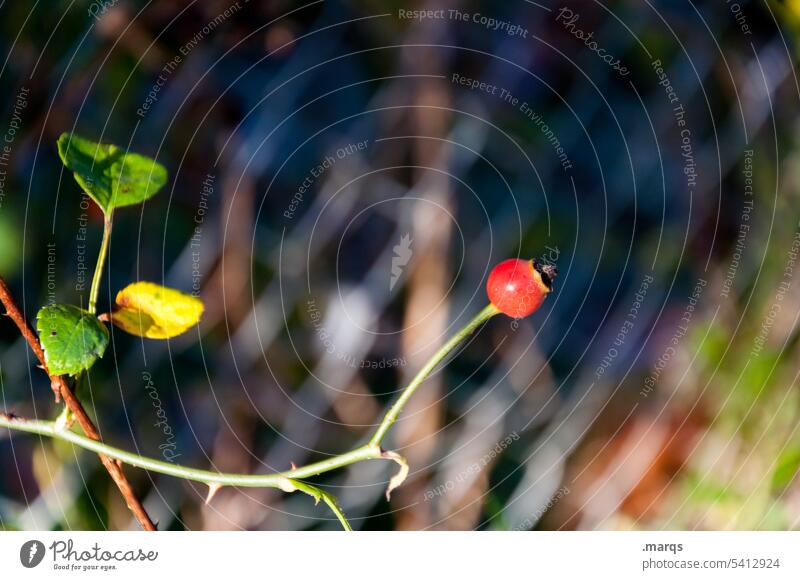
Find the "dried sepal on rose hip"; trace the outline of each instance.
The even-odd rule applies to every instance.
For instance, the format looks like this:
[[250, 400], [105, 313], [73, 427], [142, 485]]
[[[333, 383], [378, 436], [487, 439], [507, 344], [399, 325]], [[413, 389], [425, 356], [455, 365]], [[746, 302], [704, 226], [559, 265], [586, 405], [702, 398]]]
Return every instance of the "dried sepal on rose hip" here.
[[547, 294], [551, 292], [553, 282], [558, 272], [556, 266], [549, 264], [540, 264], [537, 260], [508, 259], [498, 264], [491, 272], [487, 282], [487, 292], [490, 302], [501, 312], [513, 318], [521, 318], [530, 315], [540, 307]]

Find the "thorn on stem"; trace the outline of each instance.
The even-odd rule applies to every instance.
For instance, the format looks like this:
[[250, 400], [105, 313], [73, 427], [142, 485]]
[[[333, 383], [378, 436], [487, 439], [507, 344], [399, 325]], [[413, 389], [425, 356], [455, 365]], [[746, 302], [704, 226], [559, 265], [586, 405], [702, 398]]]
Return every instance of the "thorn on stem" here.
[[222, 485], [215, 483], [208, 484], [209, 488], [205, 501], [206, 506], [207, 504], [208, 506], [213, 498], [222, 487]]

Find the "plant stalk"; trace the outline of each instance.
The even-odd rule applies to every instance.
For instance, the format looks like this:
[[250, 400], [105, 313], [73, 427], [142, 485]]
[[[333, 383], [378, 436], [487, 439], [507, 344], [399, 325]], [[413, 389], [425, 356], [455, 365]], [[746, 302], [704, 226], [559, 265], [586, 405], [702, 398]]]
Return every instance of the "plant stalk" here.
[[88, 309], [91, 314], [96, 314], [97, 302], [99, 294], [100, 285], [108, 251], [113, 222], [113, 210], [110, 210], [108, 214], [105, 216], [104, 223], [103, 235], [90, 290]]
[[132, 453], [93, 439], [67, 429], [58, 429], [56, 422], [50, 421], [22, 419], [0, 412], [0, 427], [41, 435], [69, 442], [79, 447], [145, 470], [210, 485], [248, 487], [284, 488], [288, 480], [307, 478], [365, 460], [381, 458], [381, 449], [376, 447], [363, 446], [343, 454], [299, 468], [272, 474], [259, 475], [227, 473], [188, 467]]
[[[44, 352], [38, 339], [17, 305], [4, 279], [0, 275], [0, 302], [5, 307], [7, 315], [11, 318], [33, 351], [51, 382], [51, 387], [54, 392], [57, 403], [62, 397], [66, 406], [78, 420], [81, 428], [88, 437], [99, 441], [101, 438], [98, 430], [63, 376], [52, 375], [47, 368]], [[149, 531], [154, 531], [158, 529], [150, 518], [127, 478], [120, 464], [116, 461], [104, 455], [99, 455], [101, 462], [112, 478], [125, 500], [128, 507], [143, 529]]]
[[448, 340], [428, 361], [418, 372], [387, 412], [370, 440], [369, 445], [379, 446], [389, 429], [396, 420], [405, 405], [413, 394], [430, 374], [449, 353], [481, 325], [500, 312], [492, 303], [485, 307], [470, 321]]
[[[277, 473], [257, 475], [218, 472], [188, 467], [128, 452], [104, 443], [90, 432], [88, 437], [59, 426], [56, 422], [24, 419], [0, 412], [0, 426], [15, 430], [46, 436], [66, 441], [98, 454], [105, 461], [117, 466], [116, 461], [147, 470], [209, 485], [211, 491], [209, 499], [219, 487], [225, 486], [277, 488], [287, 491], [299, 490], [327, 503], [345, 528], [350, 527], [332, 495], [300, 480], [366, 460], [377, 459], [390, 459], [401, 465], [401, 471], [390, 484], [387, 494], [404, 479], [407, 469], [406, 461], [397, 454], [382, 450], [380, 443], [410, 398], [442, 360], [481, 325], [499, 312], [493, 305], [489, 304], [445, 343], [418, 372], [389, 409], [369, 442], [348, 452], [297, 468]], [[62, 392], [68, 404], [72, 403], [85, 415], [83, 410], [71, 390], [62, 388]], [[93, 283], [93, 295], [96, 303], [95, 285], [99, 287], [99, 274], [103, 269], [98, 265]], [[107, 236], [105, 236], [98, 263], [104, 261], [107, 248]], [[38, 355], [42, 348], [36, 340], [34, 348]], [[108, 220], [106, 232], [110, 234], [111, 224]], [[54, 377], [65, 385], [62, 377]], [[79, 413], [79, 422], [84, 425]]]

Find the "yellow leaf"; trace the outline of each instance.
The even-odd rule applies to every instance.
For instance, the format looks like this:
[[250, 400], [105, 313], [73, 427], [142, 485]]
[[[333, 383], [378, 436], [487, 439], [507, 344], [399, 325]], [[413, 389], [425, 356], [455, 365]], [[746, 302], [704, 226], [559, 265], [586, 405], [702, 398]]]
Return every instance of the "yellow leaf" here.
[[166, 339], [180, 335], [198, 322], [204, 310], [203, 302], [197, 298], [176, 290], [148, 282], [137, 282], [126, 287], [117, 293], [116, 302], [117, 308], [109, 315], [102, 315], [101, 319], [110, 320], [114, 325], [131, 334], [154, 339]]

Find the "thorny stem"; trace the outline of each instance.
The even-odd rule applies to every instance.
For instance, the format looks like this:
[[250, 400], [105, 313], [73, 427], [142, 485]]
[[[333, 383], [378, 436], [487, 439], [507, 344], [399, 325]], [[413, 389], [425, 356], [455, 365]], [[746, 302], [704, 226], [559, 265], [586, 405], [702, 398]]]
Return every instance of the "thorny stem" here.
[[[77, 419], [83, 431], [89, 438], [100, 441], [100, 434], [87, 413], [63, 376], [52, 375], [47, 368], [44, 352], [38, 339], [21, 312], [2, 276], [0, 276], [0, 301], [6, 309], [6, 313], [16, 325], [24, 338], [29, 344], [40, 363], [42, 369], [48, 374], [57, 403], [62, 397], [66, 406]], [[143, 529], [153, 531], [157, 529], [138, 498], [119, 463], [107, 456], [100, 455], [100, 460], [114, 481], [126, 501], [127, 505]]]
[[[255, 475], [218, 472], [187, 467], [131, 453], [63, 428], [55, 422], [23, 419], [0, 412], [0, 426], [63, 440], [111, 459], [150, 471], [206, 484], [210, 487], [208, 502], [221, 486], [276, 488], [288, 492], [299, 490], [315, 498], [318, 503], [321, 499], [330, 507], [346, 531], [351, 529], [334, 496], [301, 480], [365, 460], [378, 459], [394, 460], [400, 467], [399, 473], [390, 480], [387, 495], [402, 482], [408, 472], [408, 466], [403, 457], [390, 451], [384, 451], [380, 444], [389, 429], [396, 420], [409, 399], [441, 361], [481, 325], [499, 312], [493, 305], [489, 304], [445, 343], [418, 372], [389, 409], [368, 443], [345, 453], [280, 473]], [[106, 253], [101, 249], [101, 259]]]
[[109, 210], [109, 213], [105, 216], [104, 223], [103, 235], [94, 273], [90, 290], [88, 309], [90, 313], [95, 314], [98, 300], [100, 285], [109, 245], [113, 221], [113, 210]]
[[297, 469], [271, 474], [255, 475], [218, 472], [188, 467], [132, 453], [93, 439], [67, 429], [59, 430], [55, 421], [29, 420], [0, 412], [0, 426], [63, 440], [90, 451], [110, 457], [123, 463], [150, 471], [210, 485], [245, 487], [259, 487], [283, 489], [287, 486], [289, 480], [297, 480], [327, 472], [354, 463], [370, 459], [382, 459], [381, 448], [363, 446], [328, 460], [315, 463]]

